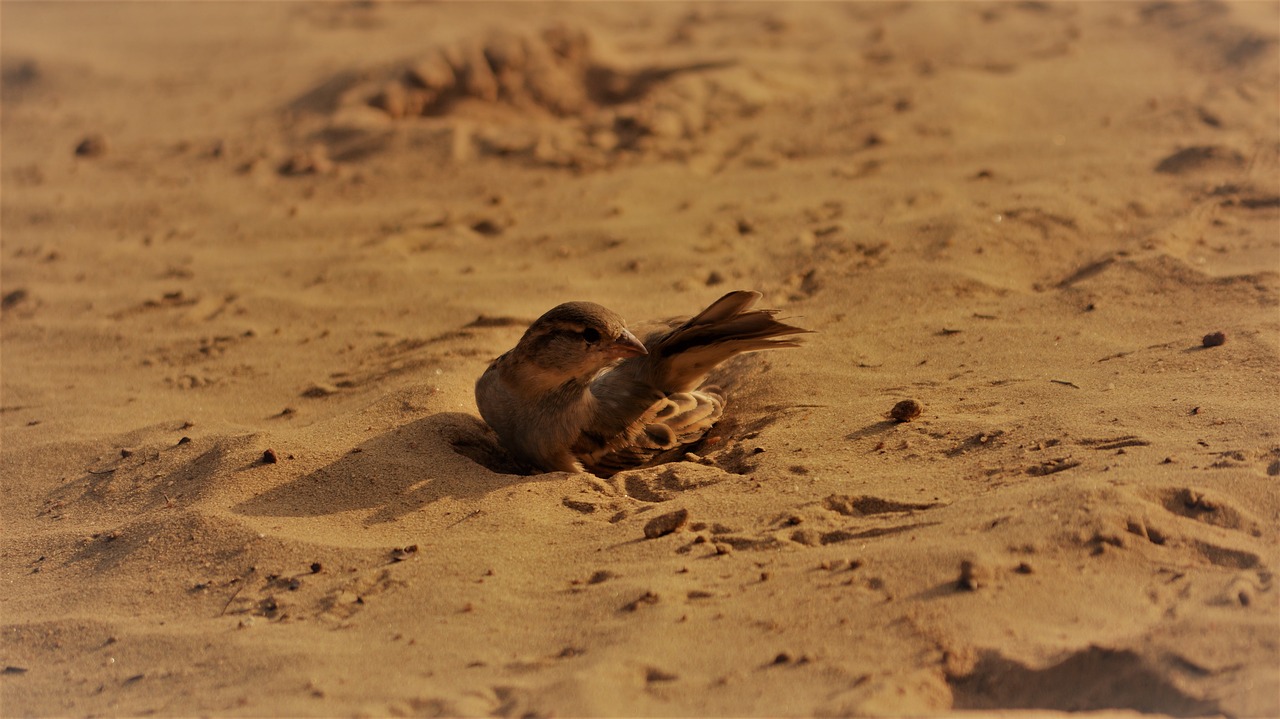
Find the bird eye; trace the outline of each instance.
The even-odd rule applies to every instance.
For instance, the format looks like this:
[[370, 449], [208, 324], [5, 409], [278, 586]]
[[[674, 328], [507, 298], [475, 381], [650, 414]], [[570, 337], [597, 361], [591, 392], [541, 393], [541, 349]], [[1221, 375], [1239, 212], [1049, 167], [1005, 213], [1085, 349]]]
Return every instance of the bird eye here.
[[592, 344], [598, 342], [601, 338], [600, 332], [593, 328], [589, 327], [582, 330], [582, 336], [587, 343]]

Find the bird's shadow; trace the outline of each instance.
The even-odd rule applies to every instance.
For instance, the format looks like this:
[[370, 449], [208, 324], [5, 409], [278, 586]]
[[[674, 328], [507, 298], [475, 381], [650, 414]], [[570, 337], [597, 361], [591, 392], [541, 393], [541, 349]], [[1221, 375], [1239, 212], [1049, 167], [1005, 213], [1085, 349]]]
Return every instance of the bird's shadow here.
[[[474, 415], [455, 412], [443, 412], [424, 417], [370, 438], [331, 463], [235, 505], [232, 511], [247, 516], [274, 517], [315, 517], [366, 510], [365, 526], [393, 521], [446, 498], [474, 500], [503, 489], [532, 482], [561, 481], [565, 475], [558, 472], [539, 474], [515, 461], [499, 444], [493, 431]], [[702, 443], [682, 448], [673, 459], [683, 458], [685, 452], [702, 452], [704, 447], [721, 447], [724, 439], [751, 439], [788, 412], [816, 405], [779, 405], [759, 404], [754, 387], [769, 365], [763, 360], [751, 355], [731, 361], [713, 373], [709, 381], [732, 391], [735, 410], [723, 419]], [[749, 473], [755, 467], [755, 454], [746, 446], [731, 442], [730, 450], [716, 452], [716, 464], [726, 471], [741, 474]]]
[[314, 517], [359, 510], [373, 510], [363, 523], [370, 525], [389, 522], [445, 498], [477, 499], [495, 491], [521, 483], [559, 478], [560, 474], [530, 475], [527, 469], [518, 465], [500, 448], [491, 430], [475, 417], [461, 413], [438, 413], [406, 424], [365, 441], [334, 462], [234, 506], [234, 511], [247, 516]]

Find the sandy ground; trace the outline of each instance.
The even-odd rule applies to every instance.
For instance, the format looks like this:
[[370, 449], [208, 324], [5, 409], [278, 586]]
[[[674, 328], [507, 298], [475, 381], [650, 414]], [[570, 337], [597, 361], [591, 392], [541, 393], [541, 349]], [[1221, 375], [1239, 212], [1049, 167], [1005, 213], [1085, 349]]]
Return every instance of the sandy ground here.
[[[919, 715], [969, 709], [1280, 716], [1280, 425], [1280, 96], [1277, 3], [725, 4], [3, 3], [3, 308], [0, 710], [4, 715]], [[599, 479], [584, 474], [513, 475], [476, 414], [472, 383], [537, 315], [563, 300], [594, 299], [636, 322], [693, 312], [732, 288], [758, 289], [785, 316], [816, 331], [801, 348], [747, 356], [723, 369], [729, 416], [690, 460]], [[683, 510], [689, 518], [667, 535], [646, 539], [649, 522]], [[888, 421], [890, 407], [910, 397], [925, 405], [913, 422]]]

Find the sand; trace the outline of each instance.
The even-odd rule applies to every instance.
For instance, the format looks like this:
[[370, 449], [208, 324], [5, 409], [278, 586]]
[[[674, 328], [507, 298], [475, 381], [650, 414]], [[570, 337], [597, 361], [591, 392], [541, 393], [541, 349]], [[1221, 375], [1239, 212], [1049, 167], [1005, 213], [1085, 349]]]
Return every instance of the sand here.
[[[1280, 68], [1277, 3], [570, 4], [2, 3], [3, 151], [0, 713], [6, 716], [230, 715], [617, 716], [920, 715], [955, 711], [1280, 716], [1280, 423]], [[800, 348], [744, 356], [718, 373], [731, 404], [713, 437], [684, 461], [616, 475], [514, 474], [474, 408], [473, 381], [541, 312], [565, 300], [595, 300], [638, 322], [689, 313], [740, 287], [814, 332]], [[923, 406], [909, 422], [888, 417], [907, 398]]]

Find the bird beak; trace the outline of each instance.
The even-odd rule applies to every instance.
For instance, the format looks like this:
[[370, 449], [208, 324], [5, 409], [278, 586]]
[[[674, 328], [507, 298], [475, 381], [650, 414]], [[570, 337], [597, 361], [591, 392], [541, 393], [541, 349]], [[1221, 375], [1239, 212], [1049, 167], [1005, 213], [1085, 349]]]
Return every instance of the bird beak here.
[[648, 351], [640, 340], [635, 337], [630, 331], [624, 329], [619, 336], [606, 350], [610, 357], [620, 358], [647, 355]]

